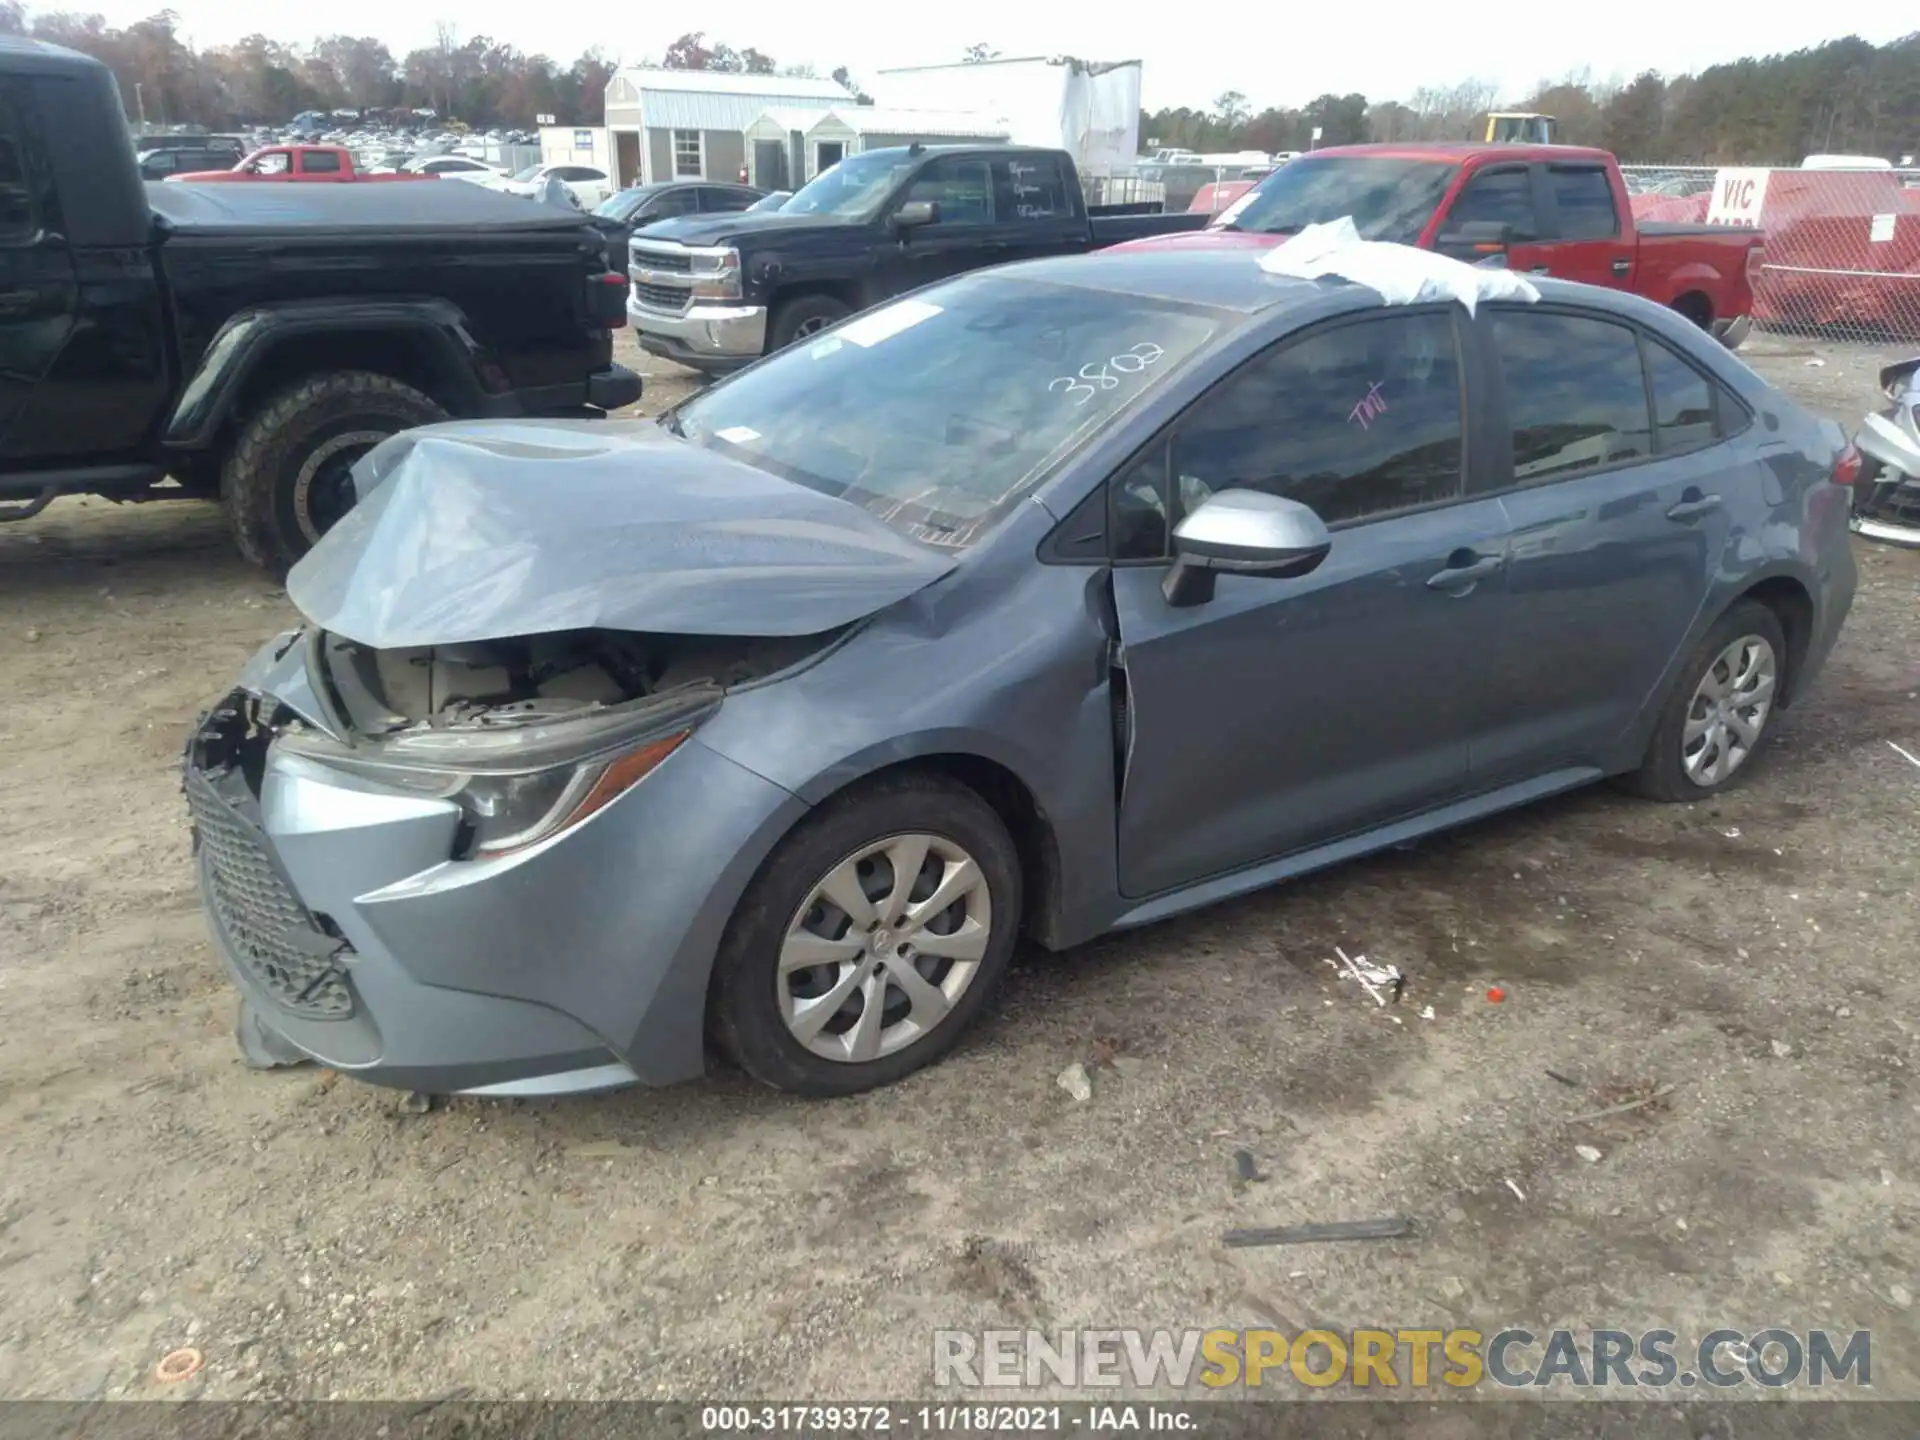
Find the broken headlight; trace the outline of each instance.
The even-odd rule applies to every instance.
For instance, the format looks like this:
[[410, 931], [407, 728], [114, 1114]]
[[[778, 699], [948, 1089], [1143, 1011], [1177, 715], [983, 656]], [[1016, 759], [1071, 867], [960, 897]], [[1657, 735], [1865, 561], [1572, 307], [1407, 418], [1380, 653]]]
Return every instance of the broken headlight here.
[[459, 858], [493, 858], [525, 849], [577, 825], [633, 787], [678, 748], [712, 709], [717, 697], [704, 696], [664, 709], [653, 705], [637, 713], [608, 710], [572, 718], [521, 725], [467, 725], [416, 729], [383, 738], [377, 743], [347, 746], [312, 732], [288, 733], [278, 743], [287, 750], [328, 767], [407, 793], [451, 800], [460, 807], [464, 820]]

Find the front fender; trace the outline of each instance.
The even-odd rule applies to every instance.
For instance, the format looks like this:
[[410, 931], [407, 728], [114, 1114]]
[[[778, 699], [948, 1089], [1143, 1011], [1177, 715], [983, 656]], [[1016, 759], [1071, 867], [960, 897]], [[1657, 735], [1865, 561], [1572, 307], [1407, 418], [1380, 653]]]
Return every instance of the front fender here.
[[233, 314], [221, 327], [187, 383], [164, 429], [164, 443], [172, 449], [191, 450], [208, 448], [222, 429], [248, 379], [282, 346], [313, 335], [352, 332], [416, 336], [424, 341], [449, 389], [462, 397], [470, 411], [481, 411], [488, 399], [481, 377], [485, 351], [472, 334], [459, 307], [443, 299], [426, 297], [353, 300], [307, 300], [251, 307]]

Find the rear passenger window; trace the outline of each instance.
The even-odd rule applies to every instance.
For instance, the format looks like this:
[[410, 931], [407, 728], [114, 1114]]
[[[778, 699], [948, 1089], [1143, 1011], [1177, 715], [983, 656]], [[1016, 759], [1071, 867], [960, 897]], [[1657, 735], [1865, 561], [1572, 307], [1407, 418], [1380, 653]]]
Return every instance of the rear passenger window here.
[[993, 161], [992, 167], [1002, 214], [1018, 219], [1037, 220], [1070, 217], [1073, 213], [1059, 164], [1051, 158], [1031, 155], [1020, 155]]
[[1611, 184], [1605, 169], [1591, 167], [1553, 167], [1548, 172], [1558, 214], [1559, 238], [1571, 240], [1612, 238], [1618, 234], [1619, 226]]
[[305, 173], [338, 173], [342, 167], [339, 154], [323, 151], [312, 151], [305, 154], [302, 161], [302, 168]]
[[38, 231], [26, 155], [26, 134], [15, 92], [10, 89], [0, 91], [0, 245], [31, 239]]
[[1713, 385], [1701, 373], [1664, 346], [1650, 339], [1643, 341], [1648, 381], [1652, 396], [1657, 448], [1664, 454], [1696, 448], [1712, 443], [1716, 437]]
[[1519, 484], [1531, 484], [1649, 456], [1652, 450], [1647, 399], [1635, 333], [1627, 327], [1588, 317], [1549, 312], [1493, 311], [1493, 335], [1504, 375], [1509, 420], [1512, 426], [1514, 478]]
[[1524, 168], [1481, 171], [1472, 177], [1454, 203], [1449, 216], [1449, 230], [1466, 223], [1504, 223], [1510, 227], [1513, 240], [1529, 240], [1537, 238], [1540, 232], [1536, 217], [1530, 173]]
[[1372, 519], [1453, 499], [1461, 493], [1463, 392], [1451, 314], [1430, 312], [1386, 316], [1338, 326], [1281, 346], [1254, 361], [1194, 407], [1175, 432], [1172, 473], [1175, 509], [1184, 515], [1217, 490], [1238, 487], [1265, 491], [1307, 504], [1329, 525]]

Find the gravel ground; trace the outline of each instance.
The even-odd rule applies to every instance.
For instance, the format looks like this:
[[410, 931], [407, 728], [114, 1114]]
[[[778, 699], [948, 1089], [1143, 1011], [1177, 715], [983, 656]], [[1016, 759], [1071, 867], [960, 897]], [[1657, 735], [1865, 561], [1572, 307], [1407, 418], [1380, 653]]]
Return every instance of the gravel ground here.
[[[1816, 695], [1788, 715], [1749, 785], [1709, 805], [1661, 808], [1597, 788], [1182, 920], [1057, 956], [1026, 955], [974, 1039], [947, 1063], [884, 1092], [832, 1104], [788, 1101], [729, 1073], [673, 1090], [539, 1104], [457, 1100], [413, 1116], [392, 1095], [317, 1071], [246, 1072], [230, 1037], [234, 999], [202, 934], [175, 763], [191, 715], [292, 612], [279, 591], [236, 559], [213, 507], [63, 501], [36, 522], [0, 530], [0, 1395], [50, 1397], [845, 1397], [928, 1394], [935, 1325], [1386, 1325], [1871, 1328], [1876, 1394], [1920, 1398], [1920, 1014], [1912, 998], [1920, 772], [1887, 743], [1920, 753], [1920, 556], [1863, 546], [1857, 611]], [[1872, 403], [1875, 353], [1768, 337], [1743, 354], [1778, 382], [1851, 427]], [[1224, 1228], [1397, 1213], [1416, 1218], [1411, 1238], [1361, 1245], [1225, 1250]], [[1338, 945], [1410, 972], [1408, 1003], [1380, 1012], [1322, 963]], [[198, 1377], [163, 1390], [154, 1362], [180, 1345], [205, 1354]], [[1663, 1102], [1594, 1124], [1567, 1117], [1669, 1083]], [[1093, 1067], [1093, 1098], [1075, 1103], [1055, 1080], [1074, 1061]], [[648, 410], [687, 390], [685, 373], [658, 363]], [[1238, 1148], [1257, 1156], [1264, 1182], [1235, 1179]]]

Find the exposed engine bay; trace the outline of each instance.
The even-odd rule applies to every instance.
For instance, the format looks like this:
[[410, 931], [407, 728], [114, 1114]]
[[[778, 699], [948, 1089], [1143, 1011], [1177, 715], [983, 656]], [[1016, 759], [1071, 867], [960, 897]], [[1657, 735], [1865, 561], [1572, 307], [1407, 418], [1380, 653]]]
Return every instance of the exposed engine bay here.
[[451, 645], [378, 650], [330, 633], [320, 641], [326, 676], [353, 732], [376, 737], [415, 727], [510, 726], [549, 722], [635, 701], [703, 688], [725, 691], [774, 674], [826, 648], [842, 633], [784, 638], [673, 636], [595, 629]]

